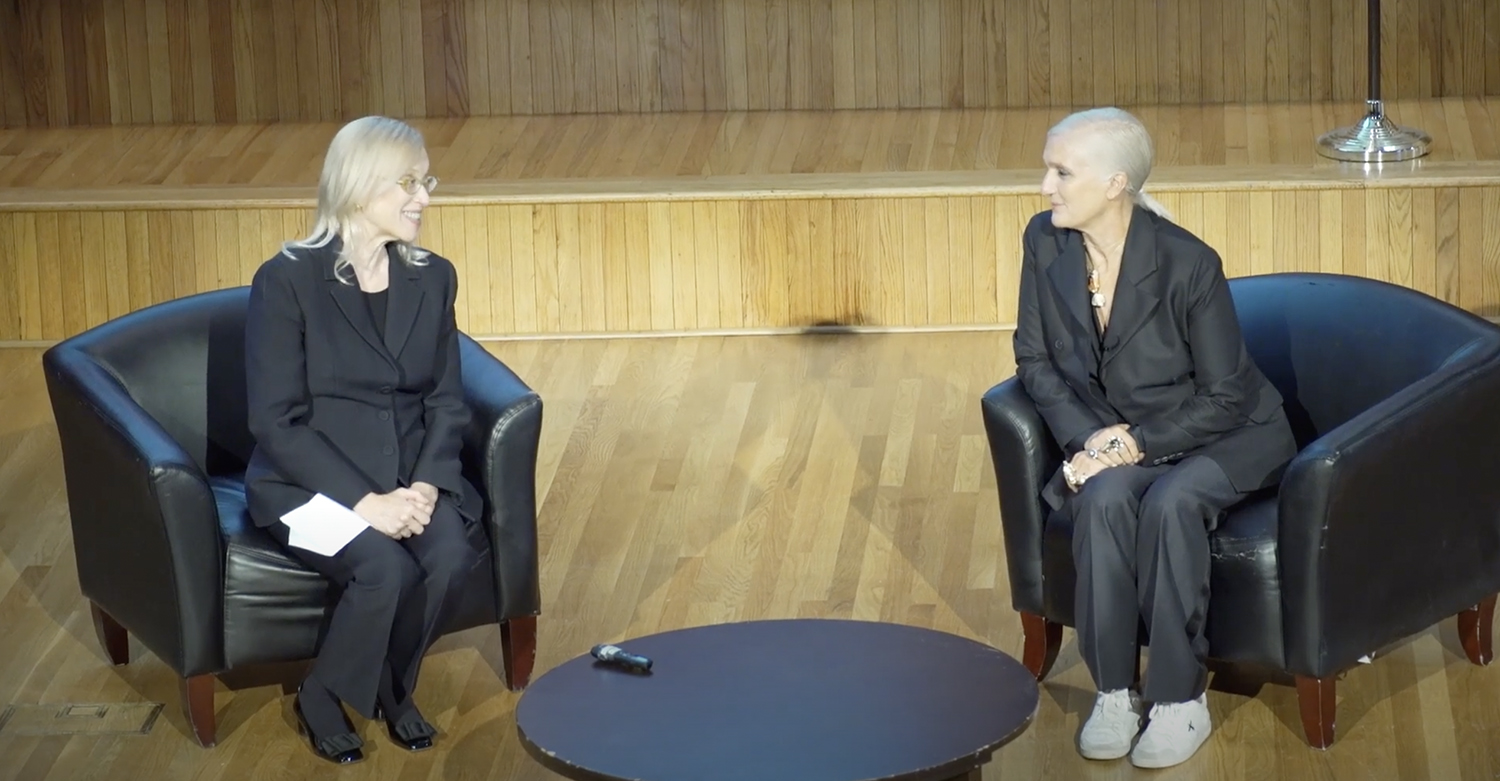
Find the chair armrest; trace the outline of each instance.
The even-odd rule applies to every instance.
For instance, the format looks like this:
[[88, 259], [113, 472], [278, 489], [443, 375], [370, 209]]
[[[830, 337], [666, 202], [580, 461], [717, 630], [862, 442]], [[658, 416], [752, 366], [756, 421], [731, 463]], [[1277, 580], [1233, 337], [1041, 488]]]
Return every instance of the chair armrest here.
[[1500, 347], [1489, 338], [1468, 347], [1445, 367], [1362, 413], [1309, 445], [1292, 461], [1282, 481], [1279, 502], [1279, 548], [1288, 668], [1292, 673], [1325, 677], [1353, 665], [1359, 657], [1426, 628], [1500, 590], [1500, 484], [1493, 467], [1500, 459]]
[[216, 505], [205, 475], [185, 450], [130, 397], [118, 380], [87, 355], [63, 343], [44, 354], [44, 372], [60, 438], [80, 589], [182, 677], [223, 670], [223, 594], [225, 545], [220, 532]]
[[461, 339], [464, 389], [473, 418], [464, 436], [463, 460], [466, 473], [484, 495], [492, 557], [496, 568], [496, 604], [500, 620], [540, 614], [540, 597], [536, 514], [536, 466], [542, 419], [542, 399], [513, 372], [465, 334]]
[[1019, 380], [1013, 377], [991, 388], [982, 398], [981, 407], [999, 490], [999, 498], [1013, 605], [1018, 610], [1044, 615], [1042, 545], [1047, 510], [1041, 501], [1041, 490], [1062, 462], [1062, 453]]

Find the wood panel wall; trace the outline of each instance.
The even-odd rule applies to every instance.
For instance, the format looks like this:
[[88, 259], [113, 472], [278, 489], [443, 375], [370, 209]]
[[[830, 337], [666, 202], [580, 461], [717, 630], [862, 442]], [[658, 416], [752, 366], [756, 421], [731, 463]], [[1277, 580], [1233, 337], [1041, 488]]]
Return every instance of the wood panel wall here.
[[[0, 4], [0, 121], [6, 126], [343, 120], [370, 113], [409, 117], [654, 111], [1181, 104], [1363, 99], [1366, 95], [1366, 3], [1362, 0], [317, 0], [12, 0]], [[1383, 4], [1384, 98], [1500, 95], [1500, 3], [1492, 0], [1387, 0]]]
[[[422, 241], [456, 262], [461, 278], [460, 326], [475, 336], [778, 328], [833, 322], [877, 326], [1008, 325], [1014, 323], [1021, 229], [1044, 204], [1031, 194], [919, 197], [518, 204], [432, 206]], [[1229, 276], [1289, 270], [1323, 270], [1387, 280], [1424, 291], [1489, 317], [1500, 312], [1500, 186], [1480, 187], [1256, 190], [1157, 193], [1181, 223], [1221, 250]], [[0, 212], [0, 341], [59, 339], [142, 306], [200, 291], [248, 283], [256, 267], [288, 237], [302, 235], [308, 214], [303, 209]]]

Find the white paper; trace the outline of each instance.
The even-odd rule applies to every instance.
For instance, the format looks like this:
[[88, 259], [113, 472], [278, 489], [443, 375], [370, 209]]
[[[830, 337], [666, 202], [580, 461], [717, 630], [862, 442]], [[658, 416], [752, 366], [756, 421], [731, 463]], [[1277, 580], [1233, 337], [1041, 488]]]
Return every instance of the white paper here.
[[307, 503], [282, 516], [281, 520], [290, 528], [289, 544], [327, 556], [333, 556], [370, 525], [361, 516], [319, 492]]

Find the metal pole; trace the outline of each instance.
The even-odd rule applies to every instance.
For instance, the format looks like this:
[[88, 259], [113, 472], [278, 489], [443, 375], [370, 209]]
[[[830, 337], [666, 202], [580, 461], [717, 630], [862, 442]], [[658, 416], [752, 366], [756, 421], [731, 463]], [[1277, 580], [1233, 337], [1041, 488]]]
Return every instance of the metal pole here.
[[1380, 64], [1381, 60], [1380, 47], [1381, 34], [1380, 27], [1380, 0], [1368, 0], [1368, 81], [1369, 101], [1380, 102]]
[[1368, 163], [1390, 162], [1414, 159], [1427, 154], [1431, 141], [1430, 136], [1421, 130], [1398, 127], [1386, 117], [1380, 95], [1381, 31], [1380, 0], [1368, 0], [1368, 47], [1369, 61], [1367, 115], [1357, 124], [1326, 133], [1317, 140], [1317, 150], [1321, 155], [1337, 160]]

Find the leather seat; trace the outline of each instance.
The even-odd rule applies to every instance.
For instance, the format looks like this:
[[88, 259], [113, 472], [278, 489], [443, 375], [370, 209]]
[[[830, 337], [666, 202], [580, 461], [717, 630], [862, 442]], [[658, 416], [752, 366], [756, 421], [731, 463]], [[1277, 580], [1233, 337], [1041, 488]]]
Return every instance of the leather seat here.
[[[1210, 657], [1289, 673], [1296, 678], [1306, 737], [1313, 746], [1326, 747], [1334, 738], [1335, 679], [1362, 658], [1455, 614], [1466, 654], [1478, 665], [1491, 661], [1491, 618], [1500, 583], [1500, 483], [1491, 476], [1500, 443], [1500, 327], [1425, 294], [1387, 283], [1341, 275], [1290, 273], [1233, 279], [1229, 284], [1249, 353], [1282, 395], [1300, 449], [1279, 484], [1233, 507], [1210, 536], [1210, 600], [1206, 629]], [[1062, 454], [1017, 378], [990, 388], [981, 404], [998, 486], [1013, 606], [1021, 613], [1025, 641], [1024, 662], [1040, 680], [1046, 675], [1060, 646], [1062, 626], [1074, 626], [1074, 582], [1070, 525], [1046, 512], [1039, 489], [1061, 464]]]
[[[114, 664], [128, 662], [128, 631], [180, 675], [189, 722], [202, 745], [214, 745], [213, 676], [246, 665], [308, 659], [316, 653], [334, 595], [331, 583], [287, 554], [272, 537], [249, 521], [242, 474], [254, 444], [246, 423], [244, 334], [249, 288], [242, 287], [186, 297], [132, 313], [53, 346], [43, 357], [44, 371], [60, 435], [80, 587], [90, 604], [101, 641]], [[468, 525], [470, 540], [479, 554], [464, 601], [446, 630], [451, 631], [499, 623], [506, 685], [514, 691], [527, 685], [534, 661], [536, 618], [540, 611], [535, 496], [535, 466], [542, 414], [542, 400], [504, 365], [467, 336], [460, 335], [465, 393], [473, 414], [462, 452], [464, 472], [485, 498], [483, 522]]]

